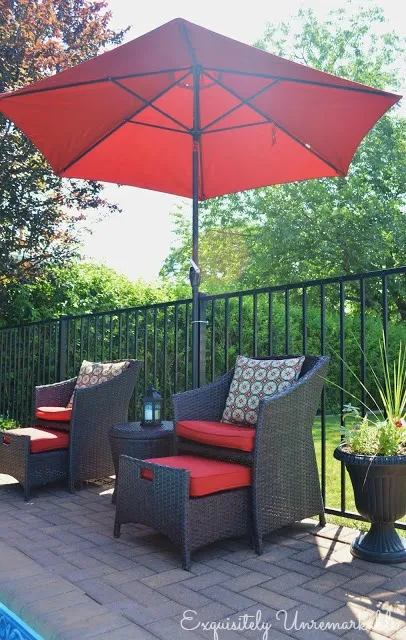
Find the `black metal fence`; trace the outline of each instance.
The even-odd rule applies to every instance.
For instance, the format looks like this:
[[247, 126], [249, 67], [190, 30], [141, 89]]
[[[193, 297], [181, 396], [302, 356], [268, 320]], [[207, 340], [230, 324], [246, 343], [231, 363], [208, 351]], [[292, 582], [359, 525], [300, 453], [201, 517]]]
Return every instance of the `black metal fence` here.
[[[199, 384], [213, 380], [233, 366], [237, 354], [254, 355], [314, 353], [330, 355], [329, 377], [338, 387], [326, 385], [314, 431], [324, 498], [330, 514], [354, 517], [352, 495], [342, 466], [332, 458], [332, 450], [340, 441], [340, 428], [343, 424], [343, 404], [358, 404], [353, 396], [368, 405], [363, 383], [374, 391], [374, 380], [370, 365], [380, 373], [379, 343], [384, 334], [390, 353], [396, 354], [400, 339], [406, 341], [406, 267], [216, 295], [200, 295], [199, 324], [200, 361]], [[76, 375], [83, 359], [96, 361], [133, 357], [141, 360], [144, 365], [131, 407], [131, 419], [139, 418], [141, 397], [148, 383], [154, 383], [164, 398], [165, 417], [171, 417], [171, 394], [190, 388], [192, 383], [191, 342], [191, 299], [79, 316], [63, 316], [59, 319], [0, 330], [0, 414], [13, 418], [23, 425], [32, 419], [33, 393], [35, 385], [52, 383]], [[352, 368], [362, 384], [350, 373], [344, 361]], [[338, 389], [343, 386], [349, 393]]]
[[131, 406], [131, 417], [136, 420], [140, 412], [140, 399], [148, 383], [154, 383], [163, 395], [165, 416], [170, 415], [170, 402], [172, 394], [190, 388], [191, 378], [190, 320], [191, 316], [191, 300], [180, 300], [175, 302], [156, 304], [142, 307], [75, 316], [63, 316], [56, 320], [25, 325], [0, 330], [0, 414], [14, 419], [20, 423], [28, 423], [32, 418], [34, 389], [36, 385], [48, 384], [76, 376], [83, 360], [97, 361], [136, 358], [143, 362], [142, 373]]
[[39, 322], [28, 325], [0, 330], [0, 415], [13, 418], [21, 423], [26, 423], [31, 417], [33, 405], [33, 393], [35, 385], [52, 383], [58, 380], [59, 328], [60, 324], [58, 320]]
[[[330, 356], [329, 380], [337, 386], [327, 384], [323, 393], [319, 416], [313, 429], [324, 500], [329, 514], [361, 519], [353, 510], [355, 506], [349, 481], [344, 466], [332, 458], [333, 449], [340, 443], [344, 420], [343, 408], [345, 404], [357, 405], [365, 414], [365, 406], [375, 409], [364, 387], [371, 391], [375, 398], [379, 398], [372, 369], [379, 375], [382, 371], [380, 344], [384, 337], [391, 357], [397, 356], [400, 341], [406, 342], [406, 267], [391, 269], [333, 278], [296, 283], [234, 293], [206, 296], [202, 300], [205, 316], [208, 320], [205, 339], [205, 357], [201, 363], [201, 370], [206, 371], [206, 380], [213, 380], [232, 366], [237, 354], [253, 355], [290, 354], [326, 354]], [[400, 523], [400, 527], [406, 529], [406, 524]]]

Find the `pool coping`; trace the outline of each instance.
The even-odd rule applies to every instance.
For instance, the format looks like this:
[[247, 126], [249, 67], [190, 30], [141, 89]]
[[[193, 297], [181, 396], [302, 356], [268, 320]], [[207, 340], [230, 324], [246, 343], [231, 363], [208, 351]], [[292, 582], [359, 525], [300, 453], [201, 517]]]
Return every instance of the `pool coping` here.
[[0, 601], [34, 631], [45, 640], [76, 640], [80, 638], [92, 637], [96, 640], [111, 632], [122, 629], [128, 632], [133, 629], [135, 638], [140, 630], [139, 626], [118, 613], [113, 613], [91, 598], [81, 589], [60, 576], [49, 571], [20, 551], [12, 548], [0, 540]]

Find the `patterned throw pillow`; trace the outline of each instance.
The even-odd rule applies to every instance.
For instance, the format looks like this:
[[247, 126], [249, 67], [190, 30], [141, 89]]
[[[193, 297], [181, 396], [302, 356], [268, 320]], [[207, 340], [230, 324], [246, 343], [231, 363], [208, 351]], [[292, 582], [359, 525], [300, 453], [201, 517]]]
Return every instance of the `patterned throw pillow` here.
[[91, 362], [84, 360], [82, 363], [77, 379], [74, 391], [68, 403], [67, 408], [72, 407], [75, 390], [78, 388], [90, 387], [107, 381], [120, 374], [130, 365], [131, 360], [124, 360], [109, 362]]
[[242, 356], [237, 356], [235, 370], [221, 421], [235, 424], [252, 426], [256, 424], [258, 416], [259, 403], [262, 398], [274, 395], [290, 387], [298, 379], [305, 357], [301, 356], [294, 358], [275, 360], [260, 360], [252, 359]]

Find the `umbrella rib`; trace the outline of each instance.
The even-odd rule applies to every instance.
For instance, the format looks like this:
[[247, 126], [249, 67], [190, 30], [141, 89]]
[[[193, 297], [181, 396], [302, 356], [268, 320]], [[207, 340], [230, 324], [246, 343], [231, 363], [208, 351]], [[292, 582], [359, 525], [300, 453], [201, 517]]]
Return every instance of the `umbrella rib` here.
[[[402, 97], [390, 92], [366, 87], [351, 87], [301, 79], [253, 72], [244, 72], [239, 70], [210, 67], [205, 70], [211, 71], [268, 79], [319, 86], [323, 87], [370, 94], [388, 97], [396, 97], [399, 101]], [[7, 98], [12, 98], [62, 89], [66, 89], [88, 85], [98, 84], [111, 81], [112, 75], [107, 77], [63, 84], [58, 86], [44, 87], [37, 89], [20, 90], [6, 96], [2, 96], [1, 99]], [[189, 67], [175, 68], [131, 74], [113, 77], [117, 80], [123, 80], [131, 78], [145, 77], [154, 75], [158, 75], [190, 70], [190, 66]]]
[[204, 199], [204, 184], [203, 163], [203, 157], [202, 144], [203, 140], [201, 136], [200, 138], [199, 145], [199, 169], [200, 179], [201, 195], [201, 199]]
[[346, 174], [323, 156], [323, 155], [313, 149], [308, 145], [300, 140], [300, 139], [290, 132], [277, 121], [273, 119], [273, 124], [282, 131], [288, 136], [303, 147], [310, 153], [315, 156], [335, 171], [339, 176], [344, 177]]
[[[246, 72], [238, 70], [217, 68], [213, 67], [207, 67], [207, 71], [214, 71], [217, 73], [222, 73], [240, 75], [276, 80], [323, 87], [355, 92], [364, 93], [381, 96], [382, 97], [396, 97], [399, 101], [402, 96], [399, 96], [393, 93], [377, 89], [366, 87], [355, 87], [335, 84], [327, 82], [316, 81], [266, 74], [251, 72]], [[319, 72], [328, 74], [326, 72]]]
[[138, 122], [130, 120], [128, 123], [133, 125], [144, 126], [157, 129], [162, 130], [178, 133], [185, 135], [190, 135], [190, 131], [181, 130], [173, 128], [142, 122]]
[[183, 23], [179, 23], [179, 26], [181, 34], [185, 42], [191, 56], [193, 66], [197, 65], [196, 53], [194, 48], [191, 43], [188, 31], [185, 24]]
[[270, 123], [268, 121], [264, 122], [258, 122], [248, 123], [240, 125], [237, 125], [215, 129], [209, 131], [205, 131], [204, 134], [207, 135], [238, 129], [247, 128], [255, 126], [262, 126], [271, 124], [275, 124], [274, 123]]
[[[133, 118], [143, 111], [147, 106], [151, 106], [156, 109], [158, 108], [153, 105], [149, 105], [142, 97], [134, 95], [129, 89], [128, 92], [132, 93], [134, 98], [136, 97], [145, 103], [141, 108], [139, 108], [117, 125], [110, 131], [70, 161], [63, 169], [59, 171], [59, 174], [63, 173], [73, 166], [77, 162], [112, 135]], [[178, 83], [174, 82], [168, 87], [154, 98], [155, 100], [168, 91]], [[112, 79], [110, 79], [111, 82], [123, 89], [127, 90], [128, 89]], [[179, 124], [188, 131], [181, 122], [176, 124]], [[184, 77], [187, 77], [190, 73], [186, 73]], [[175, 120], [169, 116], [168, 116], [170, 119]]]
[[187, 72], [181, 79], [173, 83], [168, 87], [153, 98], [153, 100], [148, 101], [138, 94], [132, 90], [123, 85], [118, 81], [114, 79], [111, 80], [114, 84], [122, 89], [134, 97], [135, 97], [145, 103], [140, 109], [138, 113], [140, 113], [148, 107], [150, 107], [179, 126], [181, 126], [185, 131], [190, 132], [190, 129], [185, 125], [169, 114], [152, 103], [167, 93], [175, 86], [189, 75]]
[[[78, 82], [68, 83], [61, 85], [48, 87], [44, 87], [37, 89], [17, 90], [9, 95], [0, 95], [0, 99], [9, 98], [15, 98], [32, 94], [42, 93], [62, 89], [66, 89], [84, 86], [88, 85], [99, 84], [111, 81], [113, 77], [108, 75], [107, 77], [99, 78], [92, 80], [87, 80]], [[135, 74], [129, 74], [121, 76], [114, 76], [114, 79], [119, 80], [123, 80], [131, 78], [146, 77], [154, 75], [160, 75], [184, 71], [190, 71], [190, 67], [184, 67], [180, 68], [175, 68], [156, 71], [146, 72]], [[187, 77], [187, 73], [185, 77]]]
[[[260, 109], [254, 105], [250, 104], [251, 108], [264, 118], [270, 124], [274, 124], [282, 131], [296, 142], [306, 149], [310, 153], [326, 164], [331, 168], [339, 175], [343, 177], [345, 176], [345, 173], [339, 169], [333, 164], [316, 151], [311, 148], [290, 132], [277, 121], [271, 118]], [[235, 91], [225, 85], [221, 81], [217, 79], [217, 83], [235, 97], [240, 100], [242, 99]]]
[[[237, 110], [242, 106], [246, 105], [252, 107], [249, 101], [255, 98], [264, 92], [278, 84], [278, 81], [269, 84], [252, 95], [248, 98], [243, 100], [239, 104], [227, 111], [217, 118], [207, 124], [202, 128], [202, 132], [206, 132], [207, 129], [228, 116]], [[217, 79], [214, 78], [205, 71], [202, 73], [217, 83]]]
[[129, 122], [131, 118], [138, 114], [138, 109], [117, 125], [110, 131], [104, 135], [83, 151], [70, 161], [67, 165], [57, 172], [57, 176], [63, 174], [77, 162], [112, 135], [128, 122]]

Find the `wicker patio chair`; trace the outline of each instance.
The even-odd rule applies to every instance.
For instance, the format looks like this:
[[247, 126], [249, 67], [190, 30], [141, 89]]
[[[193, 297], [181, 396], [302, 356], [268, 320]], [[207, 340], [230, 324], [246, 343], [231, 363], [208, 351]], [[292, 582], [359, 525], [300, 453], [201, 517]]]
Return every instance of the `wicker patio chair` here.
[[[141, 365], [140, 361], [132, 360], [129, 366], [117, 376], [105, 382], [89, 387], [76, 389], [74, 397], [70, 423], [57, 422], [35, 419], [34, 427], [56, 431], [69, 430], [69, 443], [67, 447], [33, 454], [30, 449], [30, 437], [24, 434], [24, 430], [0, 432], [0, 435], [8, 446], [0, 447], [0, 473], [6, 473], [16, 478], [24, 488], [25, 498], [28, 499], [31, 488], [57, 480], [68, 480], [70, 492], [74, 491], [75, 483], [87, 480], [106, 477], [115, 473], [108, 437], [108, 433], [112, 425], [127, 420], [130, 400], [134, 390], [137, 374]], [[36, 387], [35, 392], [35, 407], [65, 407], [69, 401], [75, 387], [76, 377], [59, 383]]]
[[[312, 434], [312, 428], [328, 366], [328, 358], [324, 356], [306, 356], [298, 379], [288, 390], [261, 400], [255, 434], [253, 453], [205, 444], [178, 437], [176, 444], [178, 453], [200, 455], [249, 464], [253, 466], [252, 509], [254, 544], [257, 554], [262, 553], [262, 537], [276, 529], [307, 517], [318, 514], [321, 524], [325, 522], [324, 511]], [[220, 422], [234, 371], [233, 369], [215, 381], [198, 389], [174, 395], [173, 399], [175, 423], [184, 420]], [[283, 359], [293, 357], [284, 355], [265, 359]]]

